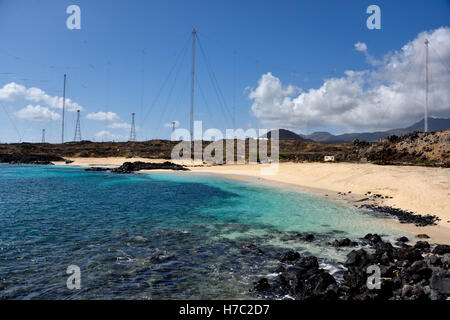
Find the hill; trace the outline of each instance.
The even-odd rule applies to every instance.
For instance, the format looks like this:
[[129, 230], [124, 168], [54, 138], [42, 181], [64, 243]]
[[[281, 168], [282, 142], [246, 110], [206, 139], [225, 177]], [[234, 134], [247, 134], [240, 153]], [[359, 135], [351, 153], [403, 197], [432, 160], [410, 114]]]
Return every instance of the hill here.
[[[357, 139], [361, 141], [376, 142], [381, 139], [394, 135], [400, 136], [417, 131], [423, 131], [424, 127], [424, 118], [422, 120], [406, 128], [393, 129], [385, 131], [354, 133], [349, 133], [338, 135], [334, 135], [327, 132], [316, 132], [309, 135], [302, 135], [303, 138], [322, 143], [336, 143], [351, 142]], [[428, 118], [428, 123], [429, 131], [435, 131], [450, 130], [450, 119], [436, 118]]]
[[[308, 141], [312, 142], [313, 140], [305, 138], [291, 131], [284, 129], [279, 129], [277, 130], [279, 133], [279, 140], [289, 140], [304, 141]], [[266, 138], [271, 139], [273, 130], [271, 131], [270, 131], [266, 134], [262, 135], [261, 138]]]
[[[381, 164], [401, 164], [428, 165], [450, 167], [450, 130], [426, 133], [416, 132], [401, 136], [394, 135], [374, 143], [356, 140], [351, 143], [322, 143], [289, 139], [279, 141], [279, 153], [280, 161], [309, 162], [324, 161], [324, 156], [333, 155], [337, 161], [352, 162], [358, 162], [364, 158], [371, 162]], [[154, 159], [170, 159], [172, 149], [179, 142], [164, 140], [149, 140], [151, 141], [128, 142], [112, 142], [98, 143], [86, 141], [61, 144], [37, 143], [0, 144], [0, 163], [24, 163], [47, 164], [53, 161], [59, 161], [66, 157], [140, 157]], [[293, 136], [282, 131], [282, 138]], [[248, 151], [250, 140], [246, 139], [245, 144]], [[203, 149], [212, 142], [204, 141]], [[224, 160], [226, 156], [225, 140], [224, 145]], [[270, 150], [270, 141], [268, 141], [268, 150]], [[250, 157], [248, 152], [246, 158]]]

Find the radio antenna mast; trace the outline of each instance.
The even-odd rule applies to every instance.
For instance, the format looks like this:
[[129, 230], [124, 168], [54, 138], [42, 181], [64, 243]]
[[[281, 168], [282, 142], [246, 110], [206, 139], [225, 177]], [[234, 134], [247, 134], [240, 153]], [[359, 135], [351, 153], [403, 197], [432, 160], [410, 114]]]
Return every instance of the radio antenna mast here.
[[136, 141], [135, 123], [135, 113], [132, 113], [132, 121], [131, 126], [130, 137], [129, 141]]
[[428, 132], [428, 89], [429, 85], [428, 72], [428, 58], [429, 60], [428, 53], [428, 48], [429, 42], [427, 38], [425, 41], [426, 56], [425, 59], [425, 69], [426, 73], [425, 78], [425, 105], [424, 124], [424, 132]]
[[63, 145], [64, 141], [64, 123], [65, 109], [65, 105], [66, 87], [66, 74], [64, 74], [64, 80], [63, 97], [62, 114], [62, 131], [61, 142]]
[[80, 122], [80, 110], [77, 110], [77, 117], [75, 133], [74, 137], [74, 141], [82, 141], [81, 135]]
[[191, 141], [195, 140], [194, 139], [194, 134], [193, 130], [194, 124], [194, 87], [195, 67], [195, 53], [196, 35], [196, 31], [194, 28], [192, 31], [192, 62], [191, 83], [191, 94], [190, 115], [190, 131]]

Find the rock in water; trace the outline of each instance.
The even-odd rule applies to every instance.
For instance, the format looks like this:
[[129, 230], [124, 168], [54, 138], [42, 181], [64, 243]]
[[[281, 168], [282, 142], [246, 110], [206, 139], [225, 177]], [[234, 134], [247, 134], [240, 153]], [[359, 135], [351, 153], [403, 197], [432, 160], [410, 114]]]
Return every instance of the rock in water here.
[[285, 253], [280, 257], [280, 262], [291, 262], [299, 259], [300, 258], [300, 254], [297, 252], [291, 251], [289, 251]]
[[381, 238], [378, 234], [368, 234], [363, 238], [367, 240], [372, 244], [375, 244], [383, 240]]
[[109, 171], [111, 170], [110, 168], [98, 167], [89, 167], [91, 168], [86, 168], [85, 171], [101, 172], [105, 171]]
[[116, 173], [131, 173], [142, 170], [156, 170], [160, 169], [169, 170], [180, 170], [185, 171], [190, 170], [183, 166], [167, 161], [163, 163], [150, 163], [137, 161], [135, 162], [126, 162], [119, 167], [111, 170], [111, 172]]
[[359, 244], [356, 242], [354, 242], [347, 238], [344, 239], [336, 240], [331, 244], [335, 247], [343, 247], [352, 246], [356, 246]]
[[250, 242], [246, 242], [244, 243], [243, 243], [242, 247], [251, 251], [255, 251], [254, 252], [259, 254], [263, 254], [263, 251], [254, 244]]
[[267, 279], [265, 278], [261, 278], [261, 279], [257, 281], [254, 285], [254, 290], [258, 292], [263, 292], [267, 291], [271, 289], [271, 287]]
[[301, 260], [296, 263], [296, 265], [306, 269], [317, 269], [319, 268], [319, 264], [317, 258], [314, 256], [309, 256], [301, 259]]
[[344, 265], [347, 267], [361, 267], [367, 264], [368, 260], [368, 256], [366, 251], [363, 249], [359, 249], [361, 250], [353, 250], [347, 255], [347, 259]]

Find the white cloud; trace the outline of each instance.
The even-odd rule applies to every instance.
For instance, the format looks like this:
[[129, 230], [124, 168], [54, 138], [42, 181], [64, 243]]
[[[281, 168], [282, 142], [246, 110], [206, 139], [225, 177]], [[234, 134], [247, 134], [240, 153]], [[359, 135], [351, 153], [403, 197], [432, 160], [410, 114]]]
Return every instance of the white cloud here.
[[108, 125], [108, 128], [117, 129], [131, 130], [131, 125], [123, 122], [115, 122]]
[[[131, 130], [131, 125], [121, 120], [119, 116], [116, 113], [112, 112], [98, 112], [94, 113], [89, 113], [86, 117], [87, 119], [101, 121], [108, 122], [107, 128], [114, 129], [121, 129], [127, 131]], [[136, 131], [140, 130], [139, 129], [136, 125]], [[103, 132], [107, 132], [109, 131], [105, 131]]]
[[387, 60], [389, 56], [387, 54], [384, 60], [378, 60], [371, 55], [369, 54], [367, 45], [363, 42], [356, 42], [354, 46], [357, 51], [362, 52], [363, 52], [366, 58], [366, 61], [373, 66], [378, 66], [384, 64], [382, 63], [386, 63], [386, 58]]
[[[330, 126], [354, 129], [385, 129], [406, 126], [423, 118], [424, 104], [424, 40], [430, 39], [430, 51], [429, 68], [431, 76], [431, 82], [429, 90], [429, 116], [450, 117], [450, 74], [448, 70], [450, 59], [450, 28], [443, 27], [430, 32], [422, 32], [412, 41], [408, 43], [400, 50], [386, 56], [381, 65], [372, 70], [346, 71], [343, 77], [326, 79], [318, 89], [310, 89], [299, 94], [295, 93], [295, 87], [291, 86], [284, 87], [279, 79], [270, 73], [264, 74], [259, 81], [257, 88], [250, 90], [249, 97], [253, 102], [251, 111], [263, 124], [279, 127], [301, 128]], [[367, 45], [360, 43], [354, 48], [367, 54]]]
[[367, 45], [365, 43], [361, 42], [358, 42], [354, 45], [356, 50], [362, 52], [367, 52]]
[[33, 106], [28, 104], [25, 108], [21, 109], [14, 113], [16, 117], [23, 119], [34, 121], [53, 121], [60, 120], [61, 116], [53, 111], [46, 107], [43, 107], [39, 105]]
[[177, 120], [172, 121], [175, 123], [169, 122], [164, 124], [164, 127], [169, 128], [173, 128], [173, 124], [174, 125], [176, 129], [177, 128], [180, 126], [180, 122]]
[[102, 131], [96, 133], [95, 136], [96, 140], [99, 141], [117, 141], [124, 140], [125, 138], [124, 136], [116, 134], [114, 134], [106, 130], [102, 130]]
[[[58, 109], [62, 109], [63, 101], [62, 97], [55, 96], [51, 96], [47, 94], [42, 90], [36, 87], [26, 88], [25, 86], [12, 82], [3, 86], [3, 88], [0, 88], [0, 100], [15, 101], [21, 99], [32, 102], [47, 105], [53, 108]], [[65, 110], [73, 112], [79, 110], [83, 110], [82, 106], [68, 98], [65, 98]]]
[[120, 118], [116, 113], [112, 112], [97, 112], [95, 113], [91, 113], [87, 114], [86, 118], [91, 120], [104, 121], [113, 122], [120, 121]]

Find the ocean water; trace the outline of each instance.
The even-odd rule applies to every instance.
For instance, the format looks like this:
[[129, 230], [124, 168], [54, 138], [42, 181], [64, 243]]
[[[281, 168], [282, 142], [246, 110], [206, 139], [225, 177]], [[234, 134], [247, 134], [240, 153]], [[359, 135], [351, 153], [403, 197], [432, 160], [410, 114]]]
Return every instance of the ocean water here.
[[[369, 232], [392, 236], [399, 235], [381, 217], [317, 197], [311, 194], [214, 177], [169, 173], [122, 175], [100, 172], [86, 172], [81, 168], [46, 166], [22, 166], [0, 165], [0, 299], [228, 299], [259, 298], [249, 291], [256, 280], [263, 275], [271, 276], [280, 254], [289, 249], [299, 250], [303, 255], [314, 254], [320, 258], [321, 266], [339, 274], [342, 262], [349, 249], [335, 249], [325, 242], [344, 237], [360, 237]], [[71, 290], [66, 287], [68, 265], [79, 266], [81, 273], [81, 290]], [[257, 245], [265, 253], [259, 254], [244, 247], [246, 241]], [[315, 240], [311, 242], [303, 241], [297, 232], [315, 234]]]

